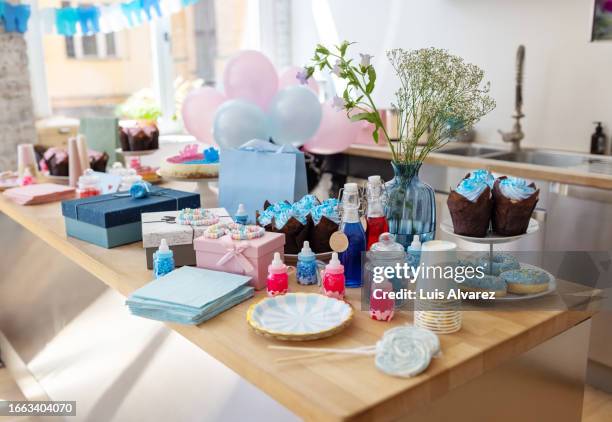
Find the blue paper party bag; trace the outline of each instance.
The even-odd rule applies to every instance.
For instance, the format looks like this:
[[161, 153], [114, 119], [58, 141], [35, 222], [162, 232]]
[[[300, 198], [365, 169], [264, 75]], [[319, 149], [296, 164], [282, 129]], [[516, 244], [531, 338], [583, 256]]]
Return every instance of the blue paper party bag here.
[[285, 200], [291, 202], [297, 201], [307, 193], [306, 171], [304, 154], [294, 147], [287, 145], [279, 146], [262, 140], [253, 140], [244, 144], [238, 149], [222, 149], [220, 156], [219, 195], [219, 206], [223, 207], [228, 210], [231, 215], [235, 213], [239, 204], [244, 203], [249, 216], [249, 222], [255, 223], [255, 210], [262, 210], [265, 201], [276, 202]]

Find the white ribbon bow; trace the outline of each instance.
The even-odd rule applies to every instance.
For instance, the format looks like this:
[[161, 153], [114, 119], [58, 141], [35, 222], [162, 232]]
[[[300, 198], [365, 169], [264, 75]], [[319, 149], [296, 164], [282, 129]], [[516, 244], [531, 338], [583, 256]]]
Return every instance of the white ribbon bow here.
[[217, 265], [221, 266], [233, 259], [236, 259], [238, 263], [242, 268], [244, 273], [248, 273], [254, 270], [254, 267], [243, 253], [250, 245], [249, 242], [239, 242], [237, 243], [224, 241], [226, 252], [217, 262]]

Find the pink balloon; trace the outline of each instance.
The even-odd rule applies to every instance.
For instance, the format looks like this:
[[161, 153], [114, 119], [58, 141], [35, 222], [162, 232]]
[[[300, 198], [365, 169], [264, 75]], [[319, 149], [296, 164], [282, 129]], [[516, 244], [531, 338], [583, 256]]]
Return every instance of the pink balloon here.
[[375, 144], [372, 136], [374, 131], [375, 127], [374, 125], [368, 122], [364, 121], [354, 122], [359, 125], [359, 130], [355, 142], [357, 144]]
[[[296, 78], [297, 73], [303, 70], [302, 68], [296, 66], [292, 66], [285, 69], [281, 74], [279, 81], [279, 90], [289, 86], [301, 85], [301, 82]], [[308, 79], [307, 85], [315, 94], [319, 94], [319, 88], [318, 84], [313, 77]]]
[[[379, 139], [377, 144], [372, 137], [375, 128], [374, 124], [364, 121], [359, 121], [360, 129], [358, 133], [357, 137], [355, 141], [356, 144], [377, 145], [386, 145], [386, 139], [383, 134], [383, 130], [379, 131]], [[386, 116], [385, 111], [380, 111], [381, 118], [384, 123]]]
[[215, 114], [217, 109], [222, 103], [226, 101], [226, 97], [215, 89], [211, 87], [203, 87], [190, 92], [186, 97], [183, 103], [182, 110], [182, 116], [185, 128], [192, 135], [200, 142], [210, 144], [214, 143], [212, 130]]
[[304, 150], [318, 154], [333, 154], [342, 152], [348, 148], [356, 139], [361, 129], [361, 122], [351, 122], [344, 110], [338, 110], [332, 107], [331, 102], [327, 102], [322, 105], [322, 118], [320, 126], [314, 137], [304, 144]]
[[250, 50], [242, 51], [229, 59], [225, 67], [224, 76], [224, 87], [227, 97], [246, 100], [251, 102], [266, 110], [271, 101], [278, 89], [278, 76], [272, 63], [266, 56], [259, 52]]

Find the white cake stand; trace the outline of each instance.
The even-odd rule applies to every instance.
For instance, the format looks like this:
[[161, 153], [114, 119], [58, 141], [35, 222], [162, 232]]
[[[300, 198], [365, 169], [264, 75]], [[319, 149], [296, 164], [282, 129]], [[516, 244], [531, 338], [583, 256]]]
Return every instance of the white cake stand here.
[[[494, 245], [498, 244], [502, 244], [517, 240], [535, 233], [539, 230], [539, 224], [536, 219], [531, 218], [526, 232], [522, 234], [514, 236], [502, 236], [491, 231], [484, 237], [473, 237], [456, 234], [451, 220], [446, 220], [441, 223], [440, 227], [442, 231], [452, 236], [472, 243], [485, 244], [489, 244], [489, 268], [493, 268]], [[503, 297], [496, 298], [496, 300], [503, 301], [509, 301], [530, 299], [546, 295], [556, 290], [556, 286], [555, 277], [546, 271], [536, 266], [530, 264], [520, 263], [521, 268], [528, 268], [537, 269], [545, 272], [549, 277], [549, 288], [547, 291], [534, 294], [522, 295], [517, 295], [509, 293]]]
[[192, 191], [200, 194], [201, 204], [203, 208], [216, 208], [218, 205], [218, 177], [212, 178], [183, 178], [164, 175], [158, 169], [157, 174], [165, 180], [169, 180], [173, 181], [195, 183], [195, 189]]

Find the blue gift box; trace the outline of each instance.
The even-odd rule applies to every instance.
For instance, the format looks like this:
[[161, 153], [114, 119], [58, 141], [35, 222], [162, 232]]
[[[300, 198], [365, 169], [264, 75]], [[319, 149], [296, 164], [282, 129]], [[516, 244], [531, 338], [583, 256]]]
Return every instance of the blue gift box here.
[[66, 201], [62, 201], [62, 213], [65, 218], [65, 223], [67, 235], [107, 248], [140, 241], [142, 237], [141, 224], [141, 214], [147, 212], [172, 211], [188, 208], [200, 208], [200, 195], [196, 193], [153, 187], [149, 196], [144, 198], [133, 198], [128, 194], [116, 193]]

